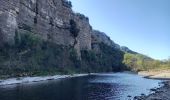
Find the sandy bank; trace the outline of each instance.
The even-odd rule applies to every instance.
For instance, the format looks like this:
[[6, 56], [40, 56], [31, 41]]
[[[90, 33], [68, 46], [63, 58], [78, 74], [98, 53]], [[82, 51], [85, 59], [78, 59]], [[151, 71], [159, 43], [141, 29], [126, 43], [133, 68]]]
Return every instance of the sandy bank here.
[[138, 72], [138, 74], [143, 76], [147, 78], [156, 79], [170, 80], [170, 71], [168, 70], [165, 70], [161, 71], [144, 71]]
[[70, 78], [77, 77], [86, 76], [89, 74], [76, 74], [72, 75], [59, 75], [51, 76], [37, 77], [25, 77], [15, 78], [11, 78], [3, 80], [0, 80], [0, 86], [5, 85], [19, 84], [23, 83], [36, 82], [44, 81], [49, 80], [54, 80], [66, 78]]
[[[151, 89], [151, 91], [155, 92], [147, 96], [145, 95], [141, 96], [137, 96], [133, 99], [136, 100], [170, 100], [170, 81], [165, 81], [167, 82], [164, 82], [162, 87], [155, 89]], [[170, 80], [170, 71], [168, 70], [164, 70], [160, 71], [143, 71], [138, 73], [138, 74], [143, 76], [147, 78], [155, 79]]]

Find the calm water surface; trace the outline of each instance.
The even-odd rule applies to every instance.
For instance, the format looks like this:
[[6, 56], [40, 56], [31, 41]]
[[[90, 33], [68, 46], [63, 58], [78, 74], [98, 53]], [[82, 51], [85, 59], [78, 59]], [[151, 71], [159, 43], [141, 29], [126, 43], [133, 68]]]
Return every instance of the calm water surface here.
[[159, 80], [154, 80], [142, 78], [143, 77], [134, 74], [122, 73], [111, 73], [109, 74], [99, 74], [83, 77], [74, 78], [68, 79], [55, 80], [47, 81], [36, 83], [31, 83], [14, 85], [6, 86], [0, 86], [0, 100], [126, 100], [131, 99], [126, 96], [131, 95], [133, 99], [133, 97], [142, 94], [140, 93], [144, 93], [146, 94], [150, 93], [149, 89], [156, 87], [158, 87], [158, 83], [162, 82]]

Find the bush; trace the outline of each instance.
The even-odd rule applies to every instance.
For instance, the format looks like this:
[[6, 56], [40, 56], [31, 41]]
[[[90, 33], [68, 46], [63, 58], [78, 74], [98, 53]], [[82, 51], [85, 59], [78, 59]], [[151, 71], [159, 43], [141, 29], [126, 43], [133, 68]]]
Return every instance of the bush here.
[[78, 13], [75, 14], [82, 20], [84, 19], [88, 21], [89, 21], [89, 18], [82, 14]]
[[122, 62], [123, 61], [123, 57], [124, 53], [122, 51], [118, 50], [115, 49], [103, 43], [96, 44], [100, 46], [100, 52], [89, 51], [85, 50], [81, 51], [81, 53], [82, 61], [84, 65], [82, 66], [84, 70], [92, 72], [104, 72], [121, 71], [126, 69], [126, 68]]
[[80, 68], [81, 66], [81, 62], [77, 54], [76, 50], [72, 48], [73, 49], [71, 49], [69, 54], [70, 54], [69, 58], [74, 64], [76, 68]]
[[77, 28], [77, 25], [75, 21], [74, 20], [70, 20], [70, 32], [72, 35], [72, 36], [76, 38], [77, 37], [80, 30]]
[[30, 49], [34, 48], [38, 45], [40, 44], [41, 40], [39, 37], [31, 33], [21, 34], [20, 34], [17, 32], [15, 32], [15, 47], [16, 45], [18, 49], [26, 49], [30, 48]]
[[96, 59], [95, 53], [92, 51], [82, 50], [81, 52], [81, 56], [83, 59], [84, 60], [90, 62], [91, 61], [95, 61]]
[[53, 43], [46, 41], [44, 41], [35, 35], [31, 33], [25, 33], [27, 34], [19, 33], [16, 30], [15, 35], [15, 45], [12, 45], [4, 44], [3, 48], [0, 48], [0, 73], [1, 71], [4, 72], [0, 74], [16, 75], [19, 76], [16, 74], [22, 75], [22, 73], [25, 73], [32, 74], [30, 73], [36, 70], [41, 71], [51, 69], [58, 68], [65, 62], [60, 60], [60, 59], [64, 57], [63, 55], [68, 53], [65, 53], [69, 50], [63, 50], [69, 48], [63, 48], [63, 46]]
[[72, 5], [71, 1], [66, 0], [62, 0], [63, 7], [64, 6], [70, 8], [72, 8]]
[[161, 63], [161, 61], [152, 59], [146, 56], [139, 54], [125, 53], [124, 57], [124, 61], [123, 62], [130, 70], [137, 71], [148, 70], [157, 69], [161, 67], [161, 66], [165, 64]]

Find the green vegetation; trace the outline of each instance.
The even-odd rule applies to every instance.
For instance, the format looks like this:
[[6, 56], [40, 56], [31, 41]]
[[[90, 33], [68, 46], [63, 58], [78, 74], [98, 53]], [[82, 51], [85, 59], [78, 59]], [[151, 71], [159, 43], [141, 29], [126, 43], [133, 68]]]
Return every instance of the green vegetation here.
[[[87, 72], [108, 72], [128, 70], [138, 71], [158, 69], [162, 70], [163, 69], [170, 69], [170, 58], [169, 60], [161, 61], [155, 60], [148, 57], [147, 56], [136, 53], [135, 54], [129, 53], [125, 53], [122, 51], [118, 49], [116, 49], [103, 43], [98, 43], [96, 47], [95, 47], [91, 50], [82, 50], [81, 52], [81, 56], [78, 56], [77, 52], [73, 47], [69, 47], [61, 45], [58, 45], [54, 43], [49, 41], [45, 41], [40, 38], [35, 34], [29, 33], [20, 33], [16, 31], [15, 34], [15, 44], [13, 45], [9, 45], [8, 43], [4, 43], [0, 45], [0, 75], [1, 79], [4, 76], [8, 77], [25, 76], [45, 75], [64, 74], [69, 74]], [[72, 33], [76, 33], [74, 29], [73, 27]], [[76, 26], [74, 22], [70, 22], [75, 26]], [[75, 38], [78, 35], [74, 34]]]
[[69, 54], [70, 54], [69, 58], [74, 64], [75, 68], [80, 68], [81, 64], [81, 62], [77, 54], [76, 50], [72, 48], [72, 50], [71, 48]]
[[101, 44], [98, 44], [100, 49], [100, 52], [90, 51], [85, 50], [81, 51], [81, 55], [82, 61], [83, 70], [87, 72], [106, 72], [121, 71], [126, 69], [126, 68], [124, 64], [122, 64], [123, 58], [124, 53], [122, 51], [118, 50], [115, 49], [103, 43], [99, 43]]
[[74, 48], [74, 47], [77, 43], [77, 39], [75, 38], [77, 38], [80, 31], [77, 26], [77, 23], [73, 20], [71, 18], [70, 23], [70, 32], [74, 39], [74, 43], [72, 48]]
[[161, 61], [161, 63], [158, 68], [158, 69], [163, 70], [170, 70], [170, 58], [167, 60]]
[[15, 45], [8, 45], [7, 43], [3, 45], [4, 46], [0, 48], [0, 75], [8, 75], [12, 77], [13, 76], [23, 76], [39, 74], [46, 73], [50, 74], [57, 73], [69, 73], [73, 72], [72, 69], [74, 69], [74, 63], [77, 63], [77, 61], [70, 61], [69, 56], [70, 58], [70, 54], [72, 54], [71, 56], [73, 59], [74, 55], [75, 54], [67, 52], [69, 51], [69, 47], [66, 47], [61, 45], [57, 45], [53, 43], [48, 41], [44, 41], [34, 34], [30, 33], [23, 34], [16, 32], [15, 39]]
[[89, 18], [84, 15], [80, 13], [76, 13], [76, 14], [81, 20], [85, 19], [85, 20], [89, 21]]
[[62, 0], [63, 7], [64, 6], [70, 8], [72, 8], [72, 5], [71, 1], [66, 0]]
[[71, 19], [70, 22], [70, 32], [72, 35], [72, 36], [76, 38], [77, 37], [80, 30], [77, 28], [77, 25], [75, 21]]
[[135, 54], [127, 53], [124, 55], [124, 59], [123, 63], [131, 70], [136, 71], [142, 71], [155, 70], [170, 69], [170, 65], [168, 63], [170, 60], [166, 61], [161, 61], [152, 59], [144, 55], [139, 54]]
[[81, 57], [78, 56], [77, 52], [73, 47], [69, 47], [61, 45], [58, 45], [54, 43], [49, 41], [45, 41], [40, 38], [35, 34], [31, 33], [20, 33], [16, 31], [15, 34], [15, 44], [13, 45], [9, 45], [8, 43], [4, 43], [0, 48], [0, 77], [5, 76], [9, 77], [26, 76], [44, 75], [65, 74], [69, 74], [87, 72], [104, 72], [119, 71], [124, 70], [125, 67], [122, 63], [124, 53], [123, 52], [119, 50], [115, 50], [115, 49], [103, 43], [99, 44], [98, 44], [101, 50], [100, 52], [96, 52], [93, 50], [88, 51], [86, 50], [82, 50], [81, 53]]

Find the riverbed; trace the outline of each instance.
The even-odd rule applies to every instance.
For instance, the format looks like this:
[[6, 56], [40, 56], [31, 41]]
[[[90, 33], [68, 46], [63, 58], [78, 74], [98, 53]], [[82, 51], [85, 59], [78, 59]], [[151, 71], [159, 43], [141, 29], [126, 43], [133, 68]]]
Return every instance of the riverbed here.
[[151, 93], [150, 89], [153, 88], [159, 87], [159, 83], [163, 82], [160, 80], [146, 79], [139, 75], [131, 73], [104, 73], [102, 74], [93, 74], [88, 76], [78, 77], [69, 78], [56, 80], [49, 80], [38, 82], [32, 82], [19, 84], [9, 85], [0, 86], [0, 100], [124, 100], [133, 99], [133, 97], [138, 96], [142, 94], [146, 94], [146, 95]]

